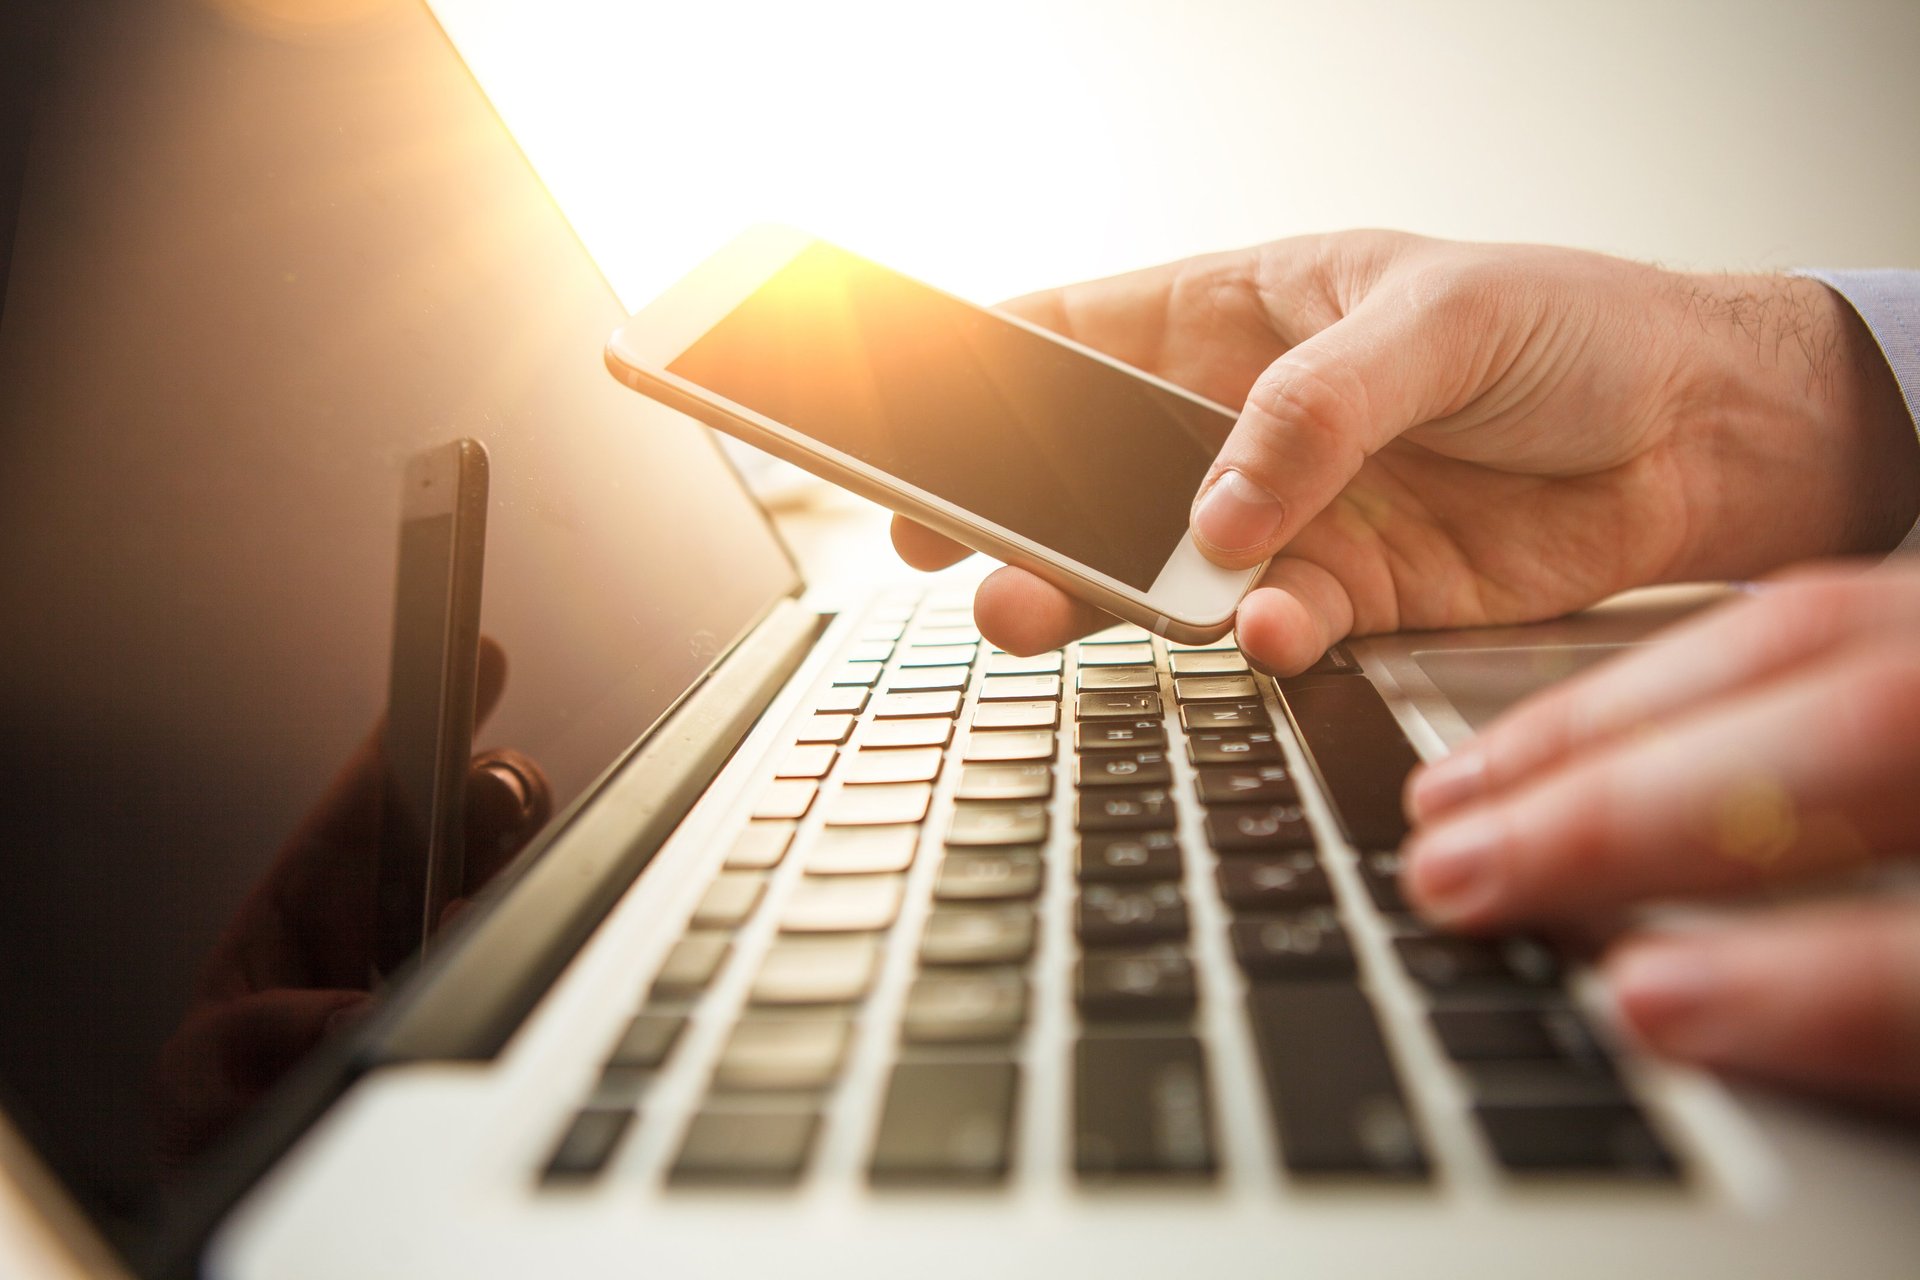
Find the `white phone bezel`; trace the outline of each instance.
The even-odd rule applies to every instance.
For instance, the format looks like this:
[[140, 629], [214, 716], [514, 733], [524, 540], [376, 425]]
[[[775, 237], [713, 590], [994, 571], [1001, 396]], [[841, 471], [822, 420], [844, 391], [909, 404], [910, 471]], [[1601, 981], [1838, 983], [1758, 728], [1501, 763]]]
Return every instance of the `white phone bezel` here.
[[[1177, 544], [1146, 593], [1084, 564], [668, 371], [675, 359], [816, 239], [796, 229], [765, 225], [746, 231], [629, 319], [607, 342], [607, 367], [625, 384], [779, 457], [929, 525], [969, 547], [1024, 568], [1101, 607], [1179, 642], [1209, 642], [1230, 630], [1237, 604], [1265, 565], [1243, 570], [1226, 570], [1206, 560], [1189, 533]], [[996, 316], [1191, 401], [1231, 415], [1223, 406], [1017, 317], [995, 312]]]

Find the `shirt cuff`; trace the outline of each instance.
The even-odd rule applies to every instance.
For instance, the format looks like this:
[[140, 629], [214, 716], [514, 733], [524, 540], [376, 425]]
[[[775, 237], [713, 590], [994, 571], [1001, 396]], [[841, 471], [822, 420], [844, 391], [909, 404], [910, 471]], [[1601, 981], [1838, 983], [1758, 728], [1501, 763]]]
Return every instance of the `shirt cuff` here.
[[[1794, 273], [1821, 281], [1841, 295], [1854, 309], [1874, 337], [1900, 389], [1912, 424], [1920, 431], [1920, 271], [1888, 269], [1839, 271], [1812, 269]], [[1900, 543], [1900, 552], [1920, 551], [1920, 520]]]

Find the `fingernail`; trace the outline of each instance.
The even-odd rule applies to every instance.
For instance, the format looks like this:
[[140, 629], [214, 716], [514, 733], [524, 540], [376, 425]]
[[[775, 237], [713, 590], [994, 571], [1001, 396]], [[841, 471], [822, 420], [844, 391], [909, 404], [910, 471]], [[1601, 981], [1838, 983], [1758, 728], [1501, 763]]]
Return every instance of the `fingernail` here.
[[1439, 814], [1479, 795], [1484, 790], [1487, 761], [1478, 741], [1465, 744], [1449, 755], [1425, 765], [1417, 771], [1410, 784], [1408, 798], [1409, 815], [1417, 821], [1428, 821]]
[[1502, 823], [1492, 814], [1480, 814], [1443, 825], [1419, 836], [1408, 850], [1407, 877], [1414, 897], [1427, 915], [1442, 924], [1473, 923], [1486, 914], [1499, 896], [1498, 860], [1505, 835]]
[[1609, 984], [1617, 1010], [1633, 1035], [1665, 1053], [1693, 1056], [1707, 1052], [1717, 1036], [1711, 1022], [1703, 1016], [1716, 1002], [1721, 990], [1719, 975], [1704, 948], [1679, 942], [1638, 945], [1609, 966]]
[[1227, 469], [1200, 496], [1193, 515], [1192, 526], [1199, 538], [1217, 551], [1238, 552], [1263, 546], [1279, 531], [1283, 517], [1283, 507], [1278, 499], [1237, 471]]

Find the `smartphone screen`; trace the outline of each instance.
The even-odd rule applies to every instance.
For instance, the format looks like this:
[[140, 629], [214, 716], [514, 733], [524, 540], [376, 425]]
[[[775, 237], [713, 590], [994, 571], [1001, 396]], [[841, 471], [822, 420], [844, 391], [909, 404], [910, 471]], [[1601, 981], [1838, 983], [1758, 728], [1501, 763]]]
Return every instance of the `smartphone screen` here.
[[1233, 423], [1230, 416], [829, 245], [807, 247], [667, 366], [670, 372], [1139, 590], [1147, 591], [1186, 533], [1191, 500]]

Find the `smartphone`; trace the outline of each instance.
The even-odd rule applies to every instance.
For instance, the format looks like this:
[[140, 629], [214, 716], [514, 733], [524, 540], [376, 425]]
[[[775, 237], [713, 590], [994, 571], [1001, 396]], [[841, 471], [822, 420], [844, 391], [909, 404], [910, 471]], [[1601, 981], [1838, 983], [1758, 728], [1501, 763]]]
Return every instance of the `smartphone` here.
[[748, 231], [615, 331], [605, 353], [613, 375], [638, 391], [940, 531], [964, 545], [1034, 573], [1114, 614], [1182, 643], [1208, 642], [1230, 629], [1235, 608], [1261, 569], [1225, 570], [1204, 559], [1187, 529], [1191, 501], [1236, 418], [1227, 408], [1011, 316], [980, 308], [790, 228], [768, 227]]
[[382, 783], [376, 872], [375, 971], [383, 977], [425, 948], [447, 904], [462, 891], [465, 872], [464, 817], [467, 770], [473, 747], [489, 471], [487, 451], [477, 440], [456, 439], [412, 457], [403, 471], [386, 717], [381, 738]]

